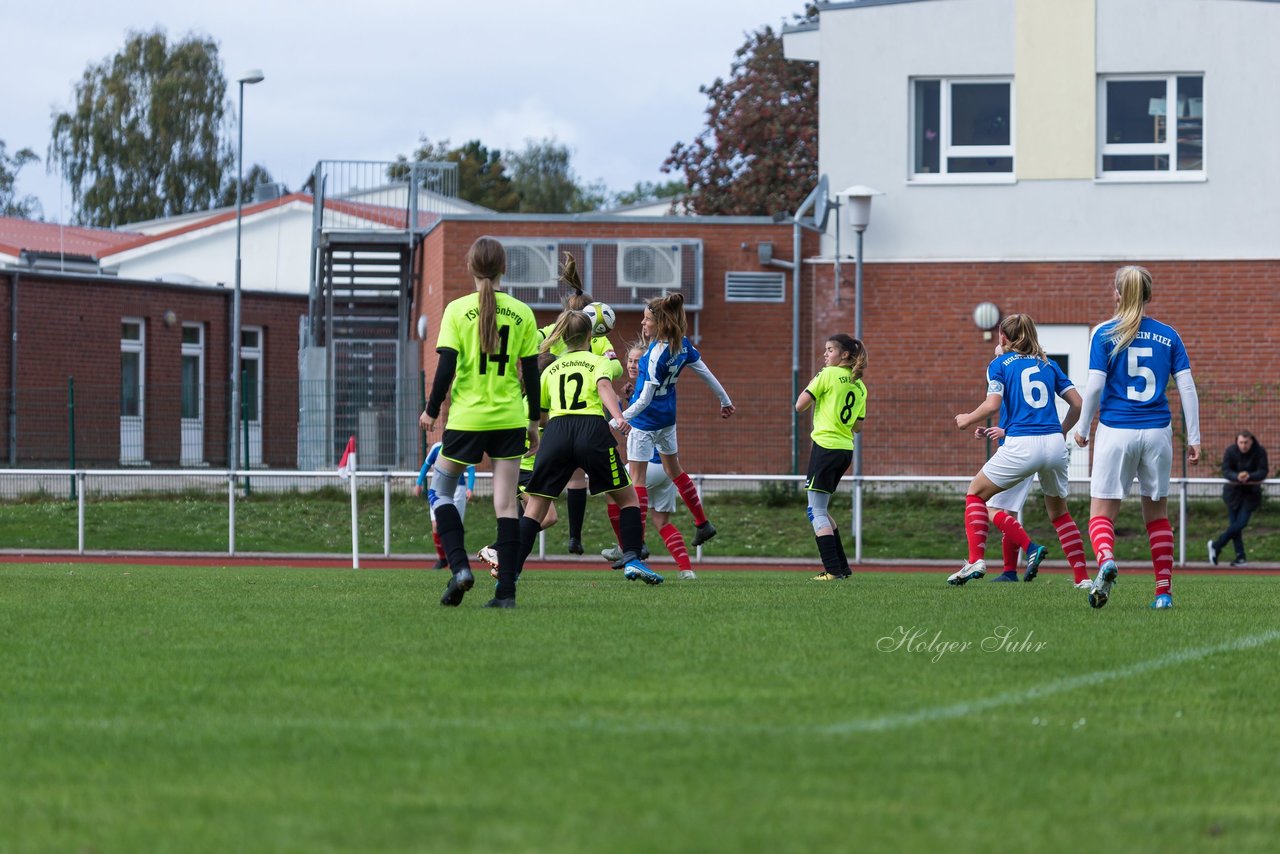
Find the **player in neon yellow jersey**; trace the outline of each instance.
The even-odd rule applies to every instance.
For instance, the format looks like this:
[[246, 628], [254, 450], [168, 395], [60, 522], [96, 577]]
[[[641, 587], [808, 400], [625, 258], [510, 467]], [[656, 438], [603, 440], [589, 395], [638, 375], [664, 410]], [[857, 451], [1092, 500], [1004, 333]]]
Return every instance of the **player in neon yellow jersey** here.
[[866, 412], [867, 389], [861, 378], [867, 362], [866, 350], [862, 342], [843, 333], [835, 333], [824, 344], [824, 367], [801, 393], [795, 404], [797, 413], [814, 406], [812, 445], [806, 485], [809, 517], [813, 527], [824, 570], [815, 580], [839, 580], [849, 577], [851, 573], [837, 527], [828, 516], [829, 501], [852, 460], [854, 433], [860, 432]]
[[430, 433], [434, 429], [447, 393], [452, 398], [443, 439], [443, 448], [433, 471], [437, 527], [453, 574], [440, 601], [443, 606], [458, 606], [474, 582], [465, 548], [463, 524], [452, 501], [457, 479], [467, 466], [479, 463], [486, 454], [492, 462], [500, 578], [497, 593], [485, 607], [514, 607], [519, 555], [517, 488], [520, 458], [538, 445], [537, 427], [540, 414], [537, 380], [537, 327], [531, 309], [499, 288], [506, 269], [506, 254], [500, 242], [484, 236], [474, 243], [467, 254], [467, 267], [477, 291], [450, 302], [444, 312], [436, 348], [440, 358], [421, 426]]

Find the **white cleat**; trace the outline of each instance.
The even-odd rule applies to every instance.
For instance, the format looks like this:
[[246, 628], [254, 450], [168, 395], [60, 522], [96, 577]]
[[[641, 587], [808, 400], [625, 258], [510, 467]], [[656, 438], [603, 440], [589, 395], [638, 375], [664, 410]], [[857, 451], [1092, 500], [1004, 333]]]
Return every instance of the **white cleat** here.
[[1088, 598], [1088, 602], [1092, 608], [1099, 609], [1105, 606], [1109, 600], [1110, 593], [1118, 574], [1118, 570], [1114, 560], [1109, 559], [1102, 564], [1099, 572], [1091, 586]]
[[694, 580], [697, 578], [696, 574], [693, 570], [689, 569], [680, 571], [679, 576], [680, 580]]
[[960, 570], [948, 576], [947, 583], [954, 586], [962, 586], [970, 580], [978, 579], [982, 578], [985, 574], [986, 569], [984, 560], [980, 559], [972, 563], [966, 562]]
[[1090, 578], [1086, 578], [1074, 584], [1075, 589], [1084, 590], [1092, 590], [1093, 582]]

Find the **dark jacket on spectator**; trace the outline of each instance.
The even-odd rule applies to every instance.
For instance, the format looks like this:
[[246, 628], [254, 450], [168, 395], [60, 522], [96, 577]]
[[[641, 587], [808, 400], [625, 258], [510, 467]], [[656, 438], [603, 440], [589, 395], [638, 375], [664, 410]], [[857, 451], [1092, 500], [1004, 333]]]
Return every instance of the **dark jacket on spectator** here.
[[[1222, 475], [1228, 482], [1223, 489], [1223, 500], [1232, 510], [1244, 506], [1256, 509], [1260, 504], [1262, 491], [1260, 483], [1266, 478], [1269, 472], [1268, 458], [1265, 449], [1255, 440], [1249, 453], [1242, 453], [1236, 444], [1232, 443], [1225, 452], [1222, 464]], [[1238, 483], [1237, 474], [1242, 471], [1249, 472], [1249, 483]]]

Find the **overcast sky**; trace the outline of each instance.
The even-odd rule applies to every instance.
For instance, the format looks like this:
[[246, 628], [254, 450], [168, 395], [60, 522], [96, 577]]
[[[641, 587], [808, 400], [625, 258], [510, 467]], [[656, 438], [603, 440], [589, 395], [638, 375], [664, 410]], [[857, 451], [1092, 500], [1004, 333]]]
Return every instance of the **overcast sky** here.
[[229, 82], [251, 67], [264, 70], [266, 81], [245, 90], [245, 166], [259, 162], [295, 191], [319, 160], [390, 160], [415, 149], [421, 135], [458, 144], [476, 138], [492, 149], [522, 149], [526, 139], [555, 138], [574, 150], [573, 166], [581, 180], [603, 180], [611, 190], [631, 189], [637, 181], [670, 181], [659, 169], [674, 143], [691, 141], [703, 128], [706, 99], [697, 89], [728, 73], [734, 53], [749, 32], [768, 24], [776, 29], [804, 6], [801, 0], [497, 0], [464, 3], [427, 0], [298, 1], [153, 2], [149, 0], [56, 0], [52, 3], [7, 4], [0, 62], [0, 136], [10, 153], [30, 146], [42, 159], [20, 171], [17, 191], [38, 196], [49, 221], [70, 216], [70, 194], [45, 167], [53, 112], [70, 108], [74, 86], [88, 66], [112, 55], [124, 44], [127, 30], [163, 27], [174, 40], [194, 30], [217, 40]]

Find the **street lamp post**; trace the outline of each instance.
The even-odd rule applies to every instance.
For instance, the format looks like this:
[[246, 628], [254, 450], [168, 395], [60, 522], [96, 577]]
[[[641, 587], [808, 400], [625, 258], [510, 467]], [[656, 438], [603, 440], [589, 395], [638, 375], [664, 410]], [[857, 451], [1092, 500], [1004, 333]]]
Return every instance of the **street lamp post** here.
[[238, 79], [238, 133], [235, 230], [235, 254], [231, 372], [231, 397], [229, 418], [230, 444], [229, 470], [233, 472], [237, 469], [240, 445], [241, 347], [241, 321], [242, 317], [241, 294], [241, 243], [244, 122], [243, 118], [244, 86], [261, 82], [265, 77], [260, 69], [252, 69], [243, 73]]
[[[862, 340], [863, 335], [863, 234], [869, 224], [872, 197], [883, 193], [867, 186], [855, 185], [839, 194], [848, 198], [849, 223], [856, 235], [855, 278], [855, 339]], [[860, 434], [855, 434], [854, 438], [855, 514], [854, 526], [855, 532], [855, 563], [860, 563], [862, 558], [861, 518], [862, 502], [862, 444]]]

